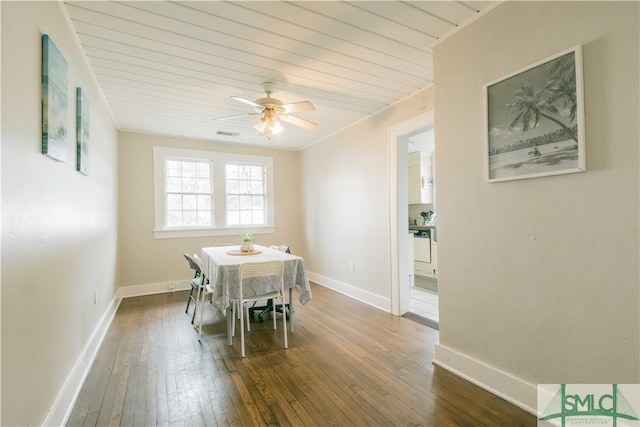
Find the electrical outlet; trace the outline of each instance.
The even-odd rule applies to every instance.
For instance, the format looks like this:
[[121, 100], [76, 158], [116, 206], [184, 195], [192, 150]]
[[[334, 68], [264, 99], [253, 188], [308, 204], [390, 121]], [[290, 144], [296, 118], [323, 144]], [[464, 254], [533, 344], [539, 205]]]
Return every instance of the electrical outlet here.
[[349, 265], [350, 269], [351, 272], [355, 272], [355, 263], [354, 261], [350, 261]]
[[175, 287], [175, 283], [173, 282], [169, 282], [168, 284], [168, 288], [171, 290], [173, 290]]
[[98, 293], [97, 289], [94, 289], [93, 297], [94, 301], [94, 305], [96, 305], [98, 301]]

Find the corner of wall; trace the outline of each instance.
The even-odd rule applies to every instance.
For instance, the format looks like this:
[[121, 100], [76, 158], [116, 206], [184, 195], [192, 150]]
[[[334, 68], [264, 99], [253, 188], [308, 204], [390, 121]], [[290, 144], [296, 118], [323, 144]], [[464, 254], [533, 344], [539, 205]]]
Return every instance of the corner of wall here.
[[438, 343], [435, 349], [435, 358], [433, 363], [469, 381], [532, 414], [536, 414], [537, 390], [536, 386], [510, 374]]

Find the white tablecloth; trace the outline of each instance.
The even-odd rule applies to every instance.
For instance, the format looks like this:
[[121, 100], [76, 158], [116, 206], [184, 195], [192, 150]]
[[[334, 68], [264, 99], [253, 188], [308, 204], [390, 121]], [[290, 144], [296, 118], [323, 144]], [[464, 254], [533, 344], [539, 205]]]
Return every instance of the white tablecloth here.
[[[296, 288], [299, 293], [299, 302], [304, 305], [311, 300], [312, 295], [303, 258], [270, 248], [254, 244], [255, 249], [263, 252], [255, 255], [230, 255], [226, 252], [233, 250], [239, 250], [240, 246], [231, 246], [207, 247], [202, 249], [202, 258], [210, 283], [214, 287], [213, 302], [220, 310], [225, 311], [229, 305], [230, 299], [238, 298], [239, 284], [239, 268], [242, 263], [280, 260], [284, 261], [284, 282], [285, 288]], [[267, 277], [252, 278], [249, 287], [260, 293], [266, 290], [272, 290], [275, 282]]]

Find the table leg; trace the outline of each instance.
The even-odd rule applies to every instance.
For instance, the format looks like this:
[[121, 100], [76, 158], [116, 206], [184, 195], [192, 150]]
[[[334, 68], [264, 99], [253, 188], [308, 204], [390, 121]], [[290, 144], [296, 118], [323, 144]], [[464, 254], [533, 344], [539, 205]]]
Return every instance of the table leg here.
[[289, 321], [290, 333], [294, 333], [294, 316], [293, 295], [293, 288], [289, 288]]
[[233, 318], [232, 320], [233, 313], [231, 309], [231, 305], [230, 303], [226, 310], [227, 328], [227, 339], [228, 345], [232, 346], [232, 337], [231, 332], [232, 324]]

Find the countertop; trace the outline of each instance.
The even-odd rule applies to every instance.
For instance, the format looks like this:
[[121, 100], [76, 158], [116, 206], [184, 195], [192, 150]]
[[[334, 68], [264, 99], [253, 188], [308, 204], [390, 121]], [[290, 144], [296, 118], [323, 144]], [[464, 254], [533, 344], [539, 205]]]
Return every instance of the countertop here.
[[437, 227], [434, 225], [425, 225], [421, 226], [415, 225], [409, 225], [409, 230], [412, 231], [412, 230], [419, 231], [423, 231], [435, 229]]

